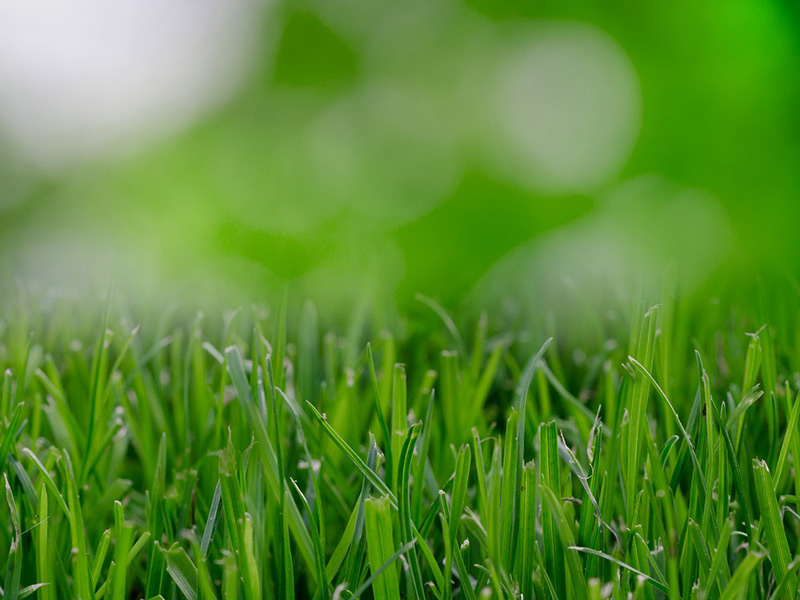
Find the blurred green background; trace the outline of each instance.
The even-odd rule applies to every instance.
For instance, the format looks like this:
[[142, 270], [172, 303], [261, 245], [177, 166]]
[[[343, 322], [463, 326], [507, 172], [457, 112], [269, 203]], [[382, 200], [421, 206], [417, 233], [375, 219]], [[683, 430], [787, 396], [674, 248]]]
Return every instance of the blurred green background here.
[[13, 280], [75, 294], [105, 286], [111, 274], [134, 300], [157, 303], [167, 298], [210, 304], [235, 304], [266, 296], [286, 283], [333, 315], [351, 310], [354, 302], [405, 306], [417, 291], [438, 298], [447, 306], [531, 301], [566, 282], [590, 300], [612, 287], [642, 277], [661, 282], [665, 268], [689, 290], [717, 274], [745, 279], [758, 270], [796, 272], [800, 264], [796, 230], [800, 217], [800, 12], [796, 2], [752, 0], [697, 2], [450, 0], [303, 0], [267, 4], [253, 0], [71, 2], [13, 0], [0, 8], [0, 266], [5, 287]]

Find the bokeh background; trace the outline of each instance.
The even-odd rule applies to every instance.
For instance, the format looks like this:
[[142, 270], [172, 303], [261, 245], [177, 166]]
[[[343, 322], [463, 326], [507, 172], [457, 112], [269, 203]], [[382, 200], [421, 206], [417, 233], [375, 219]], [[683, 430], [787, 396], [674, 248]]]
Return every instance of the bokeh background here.
[[288, 283], [294, 294], [315, 299], [320, 310], [334, 315], [371, 305], [405, 307], [419, 291], [448, 306], [532, 306], [546, 294], [552, 301], [567, 288], [587, 303], [635, 280], [657, 282], [668, 276], [688, 290], [720, 276], [746, 280], [762, 270], [796, 273], [800, 264], [800, 7], [789, 0], [688, 1], [494, 0], [272, 0], [5, 0], [0, 3], [0, 270], [4, 281], [77, 295], [106, 286], [111, 277], [135, 301], [233, 305], [268, 296]]

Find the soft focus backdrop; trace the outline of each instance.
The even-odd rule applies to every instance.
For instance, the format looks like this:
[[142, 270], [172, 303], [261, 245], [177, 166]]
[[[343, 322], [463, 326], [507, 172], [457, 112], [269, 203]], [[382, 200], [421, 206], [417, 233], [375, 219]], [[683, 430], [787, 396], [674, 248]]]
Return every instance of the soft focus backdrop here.
[[368, 305], [403, 306], [419, 291], [447, 305], [529, 306], [550, 289], [576, 290], [588, 303], [635, 279], [660, 283], [666, 275], [689, 290], [719, 273], [745, 279], [758, 270], [797, 272], [800, 262], [796, 230], [800, 215], [800, 9], [791, 1], [692, 2], [452, 0], [306, 0], [266, 3], [259, 0], [6, 0], [0, 4], [0, 270], [4, 287], [14, 282], [70, 295], [104, 288], [112, 276], [134, 301], [236, 304], [268, 296], [288, 282], [294, 293], [312, 298], [332, 316]]

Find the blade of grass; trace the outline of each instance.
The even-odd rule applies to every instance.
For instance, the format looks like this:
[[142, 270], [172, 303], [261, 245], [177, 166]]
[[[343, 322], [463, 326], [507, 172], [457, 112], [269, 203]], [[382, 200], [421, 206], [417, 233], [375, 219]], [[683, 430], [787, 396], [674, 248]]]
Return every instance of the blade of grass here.
[[372, 589], [375, 600], [400, 600], [400, 586], [397, 571], [393, 564], [395, 553], [393, 549], [393, 534], [390, 501], [387, 496], [376, 499], [372, 498], [365, 500], [365, 527], [370, 568], [374, 577], [372, 584]]
[[202, 558], [205, 559], [208, 555], [208, 553], [217, 524], [217, 519], [219, 512], [222, 491], [221, 490], [221, 483], [218, 479], [215, 489], [205, 526], [203, 534], [201, 546]]
[[[312, 516], [310, 524], [310, 531], [312, 542], [314, 549], [315, 566], [317, 571], [318, 592], [324, 600], [328, 598], [329, 594], [327, 587], [327, 579], [325, 571], [326, 566], [325, 563], [324, 549], [317, 524], [316, 519]], [[312, 515], [312, 511], [305, 496], [300, 489], [295, 480], [290, 478], [290, 481], [308, 514]]]
[[73, 576], [76, 596], [81, 600], [91, 600], [93, 596], [91, 585], [83, 516], [72, 464], [68, 453], [63, 453], [63, 461], [67, 484], [67, 493], [70, 516], [69, 522], [71, 543], [75, 553], [73, 564]]
[[652, 577], [638, 570], [626, 563], [610, 555], [600, 551], [584, 547], [573, 546], [569, 549], [579, 552], [593, 555], [613, 563], [626, 570], [642, 578], [648, 583], [658, 590], [667, 595], [669, 594], [669, 588], [665, 585]]
[[166, 559], [166, 570], [182, 593], [187, 600], [197, 600], [197, 568], [191, 560], [185, 550], [177, 545], [174, 545], [168, 549], [161, 549]]
[[[646, 378], [635, 378], [629, 408], [630, 427], [629, 432], [624, 473], [625, 477], [627, 506], [626, 521], [629, 527], [633, 525], [634, 507], [634, 498], [638, 488], [639, 472], [641, 465], [641, 450], [644, 440], [649, 439], [649, 430], [646, 418], [648, 397], [650, 389], [650, 381]], [[636, 355], [647, 371], [652, 368], [657, 328], [658, 307], [653, 306], [645, 314], [641, 321], [641, 332], [638, 338], [632, 336], [632, 342], [637, 344]]]
[[513, 554], [516, 544], [515, 536], [517, 483], [517, 471], [520, 413], [512, 407], [507, 423], [503, 456], [503, 461], [500, 523], [501, 527], [501, 558], [500, 567], [509, 573], [513, 566]]
[[398, 494], [398, 478], [401, 467], [399, 458], [408, 427], [407, 422], [407, 387], [405, 366], [401, 364], [395, 364], [393, 379], [392, 406], [391, 455], [397, 459], [392, 466], [391, 477], [391, 489]]
[[38, 494], [38, 504], [37, 517], [39, 521], [36, 532], [36, 571], [37, 579], [43, 587], [39, 597], [43, 600], [54, 600], [55, 596], [53, 568], [51, 558], [48, 497], [47, 488], [43, 485], [39, 485]]
[[[401, 537], [401, 541], [404, 545], [415, 541], [412, 526], [410, 507], [410, 496], [409, 483], [412, 453], [421, 428], [421, 423], [417, 423], [408, 430], [399, 453], [399, 464], [398, 505]], [[411, 547], [408, 552], [408, 560], [410, 568], [413, 590], [416, 597], [420, 599], [424, 598], [423, 582], [420, 566], [415, 548]]]
[[386, 468], [388, 472], [392, 472], [393, 464], [393, 460], [390, 441], [392, 439], [383, 412], [378, 381], [376, 373], [371, 345], [367, 343], [367, 359], [372, 387], [375, 410], [383, 437], [385, 450], [386, 462]]
[[751, 575], [761, 562], [765, 556], [757, 553], [750, 553], [745, 556], [734, 573], [730, 581], [720, 596], [720, 600], [734, 600], [744, 598], [747, 593]]
[[[790, 448], [795, 441], [798, 419], [800, 416], [800, 394], [798, 394], [793, 406], [787, 427], [783, 435], [783, 439], [773, 478], [773, 488], [776, 490], [782, 478], [786, 463], [786, 461]], [[800, 460], [799, 457], [794, 460]]]
[[119, 501], [115, 501], [114, 509], [115, 519], [115, 548], [114, 561], [116, 565], [113, 576], [111, 596], [111, 600], [123, 600], [126, 598], [127, 584], [127, 572], [130, 559], [130, 549], [131, 531], [126, 525], [124, 519], [124, 511], [123, 506]]
[[327, 420], [311, 403], [307, 403], [308, 407], [326, 432], [334, 442], [337, 447], [350, 459], [362, 475], [382, 494], [388, 497], [393, 506], [397, 506], [397, 499], [386, 484], [383, 481], [373, 470], [369, 468], [363, 460], [330, 425]]
[[[787, 539], [777, 500], [774, 491], [771, 477], [765, 461], [756, 459], [753, 462], [753, 469], [758, 502], [761, 513], [761, 522], [764, 527], [770, 560], [775, 574], [776, 581], [781, 584], [785, 578], [790, 577], [794, 578], [794, 574], [789, 574], [788, 569], [791, 558]], [[788, 599], [794, 594], [787, 589], [784, 597]], [[797, 589], [795, 583], [790, 581], [789, 588]]]
[[[553, 584], [556, 594], [560, 598], [566, 597], [566, 577], [562, 543], [559, 534], [558, 513], [553, 507], [545, 503], [549, 510], [542, 510], [543, 554], [545, 570]], [[540, 425], [539, 432], [540, 456], [539, 460], [540, 476], [540, 490], [543, 485], [550, 490], [561, 490], [561, 480], [558, 455], [557, 427], [555, 421]]]
[[452, 318], [444, 308], [437, 302], [431, 298], [422, 294], [417, 293], [415, 297], [418, 301], [424, 304], [434, 312], [441, 320], [452, 337], [459, 355], [462, 357], [468, 356], [464, 342]]
[[101, 537], [91, 566], [91, 576], [92, 588], [96, 590], [99, 579], [110, 544], [111, 536], [111, 530], [107, 528]]
[[[356, 600], [373, 585], [375, 579], [381, 575], [384, 571], [392, 566], [397, 559], [398, 559], [412, 548], [416, 542], [416, 539], [401, 547], [382, 565], [376, 570], [370, 576], [358, 590], [353, 595], [349, 597], [349, 600]], [[378, 597], [376, 594], [376, 600]]]
[[547, 485], [541, 483], [538, 490], [545, 504], [549, 510], [550, 516], [555, 521], [555, 527], [560, 543], [565, 550], [567, 570], [569, 569], [571, 597], [580, 600], [588, 600], [588, 592], [583, 567], [574, 546], [574, 537], [569, 523], [564, 512], [559, 499]]
[[15, 499], [6, 473], [3, 472], [6, 498], [9, 509], [13, 534], [7, 558], [7, 567], [4, 584], [4, 598], [8, 600], [18, 600], [20, 593], [20, 583], [23, 559], [22, 554], [20, 519]]

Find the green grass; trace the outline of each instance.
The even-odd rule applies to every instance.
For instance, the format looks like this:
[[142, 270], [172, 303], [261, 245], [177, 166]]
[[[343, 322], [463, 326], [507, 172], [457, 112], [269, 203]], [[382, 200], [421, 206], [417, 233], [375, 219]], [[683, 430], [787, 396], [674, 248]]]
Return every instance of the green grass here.
[[586, 334], [550, 317], [523, 323], [464, 312], [454, 316], [425, 296], [410, 314], [366, 327], [363, 316], [340, 337], [309, 302], [297, 311], [287, 295], [272, 309], [193, 317], [130, 312], [110, 303], [104, 312], [57, 299], [11, 298], [0, 310], [0, 452], [5, 498], [0, 511], [0, 576], [3, 599], [234, 599], [287, 598], [396, 600], [400, 598], [750, 599], [797, 598], [800, 540], [800, 298], [792, 288], [775, 283], [752, 297], [731, 292], [724, 299], [668, 293], [645, 302], [621, 302]]

